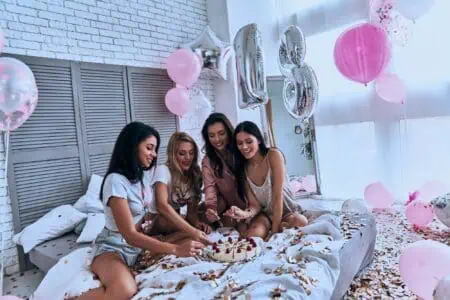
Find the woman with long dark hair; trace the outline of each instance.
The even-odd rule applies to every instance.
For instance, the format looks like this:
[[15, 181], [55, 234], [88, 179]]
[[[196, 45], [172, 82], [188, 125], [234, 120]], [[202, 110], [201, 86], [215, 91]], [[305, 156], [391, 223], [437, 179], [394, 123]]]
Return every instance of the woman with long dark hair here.
[[245, 121], [237, 125], [235, 130], [233, 139], [236, 171], [239, 195], [246, 198], [248, 202], [248, 207], [245, 211], [237, 207], [233, 207], [226, 213], [231, 217], [240, 220], [247, 220], [249, 226], [246, 232], [247, 236], [256, 236], [264, 239], [268, 237], [269, 233], [274, 234], [279, 232], [286, 228], [291, 228], [297, 226], [303, 226], [308, 223], [307, 219], [302, 215], [297, 212], [297, 206], [293, 200], [293, 196], [288, 187], [287, 174], [285, 168], [285, 162], [283, 154], [277, 148], [269, 148], [265, 145], [263, 137], [257, 125], [249, 121]]
[[210, 224], [223, 225], [229, 227], [237, 226], [235, 221], [223, 214], [234, 205], [244, 210], [247, 206], [244, 199], [240, 197], [237, 191], [237, 184], [235, 176], [233, 152], [232, 151], [232, 140], [234, 129], [229, 120], [223, 113], [212, 113], [206, 120], [201, 131], [205, 144], [204, 149], [206, 154], [202, 161], [202, 172], [204, 184], [205, 202], [206, 211], [205, 216], [207, 220]]
[[151, 183], [157, 159], [157, 154], [160, 144], [160, 135], [155, 129], [140, 122], [132, 122], [123, 128], [115, 144], [109, 166], [101, 187], [100, 197], [104, 205], [105, 227], [97, 239], [94, 248], [94, 259], [91, 266], [91, 271], [97, 275], [103, 286], [89, 291], [78, 299], [130, 299], [137, 291], [136, 283], [133, 275], [129, 269], [135, 262], [142, 249], [149, 250], [155, 254], [173, 254], [177, 256], [194, 256], [199, 254], [204, 246], [202, 243], [189, 240], [180, 241], [178, 245], [159, 241], [143, 233], [141, 225], [153, 196]]

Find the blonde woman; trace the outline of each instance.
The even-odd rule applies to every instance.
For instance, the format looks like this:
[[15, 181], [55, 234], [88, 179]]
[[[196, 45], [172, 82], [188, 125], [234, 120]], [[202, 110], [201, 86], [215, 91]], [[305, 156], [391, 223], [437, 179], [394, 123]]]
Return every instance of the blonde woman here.
[[[171, 137], [168, 144], [168, 158], [166, 164], [160, 165], [156, 168], [153, 187], [155, 192], [155, 201], [152, 202], [149, 208], [152, 217], [151, 228], [149, 231], [150, 235], [161, 234], [166, 235], [178, 232], [180, 238], [192, 238], [197, 241], [208, 244], [210, 243], [208, 239], [207, 234], [211, 232], [211, 227], [204, 223], [199, 221], [197, 215], [197, 211], [198, 203], [201, 199], [202, 175], [198, 162], [199, 151], [197, 145], [191, 136], [183, 132], [176, 132]], [[180, 209], [187, 205], [187, 215], [185, 219], [180, 213]]]

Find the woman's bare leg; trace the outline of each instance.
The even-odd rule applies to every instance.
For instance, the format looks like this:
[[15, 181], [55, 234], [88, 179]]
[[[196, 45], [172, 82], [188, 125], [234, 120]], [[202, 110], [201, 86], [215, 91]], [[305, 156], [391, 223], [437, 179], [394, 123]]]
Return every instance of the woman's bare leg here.
[[302, 227], [307, 225], [308, 223], [308, 221], [306, 217], [300, 214], [296, 213], [293, 213], [286, 216], [286, 217], [282, 219], [282, 221], [280, 225], [282, 229], [287, 229], [295, 227]]
[[81, 295], [77, 300], [130, 300], [137, 292], [137, 286], [134, 277], [126, 264], [125, 264], [118, 253], [109, 252], [100, 255], [94, 259], [91, 268], [92, 272], [98, 276], [103, 286], [89, 291]]
[[249, 237], [259, 237], [263, 239], [265, 239], [269, 233], [270, 229], [270, 220], [265, 213], [261, 213], [253, 219], [249, 226], [249, 227], [245, 235]]

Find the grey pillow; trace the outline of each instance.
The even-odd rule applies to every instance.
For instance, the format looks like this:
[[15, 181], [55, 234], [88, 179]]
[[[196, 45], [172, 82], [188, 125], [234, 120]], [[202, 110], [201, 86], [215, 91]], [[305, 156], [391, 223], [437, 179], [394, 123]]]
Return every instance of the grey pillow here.
[[80, 235], [84, 228], [86, 224], [87, 220], [87, 218], [84, 218], [86, 219], [82, 219], [84, 220], [82, 221], [74, 228], [74, 232], [78, 235]]

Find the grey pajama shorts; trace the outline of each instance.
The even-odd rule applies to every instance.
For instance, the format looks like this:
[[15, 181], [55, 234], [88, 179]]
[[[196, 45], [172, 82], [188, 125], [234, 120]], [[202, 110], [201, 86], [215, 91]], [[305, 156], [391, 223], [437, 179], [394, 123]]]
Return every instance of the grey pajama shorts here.
[[119, 254], [125, 263], [129, 266], [133, 266], [142, 250], [142, 249], [134, 247], [128, 244], [123, 237], [119, 232], [112, 231], [106, 228], [105, 227], [97, 238], [95, 242], [94, 251], [94, 258], [104, 253], [112, 252]]

